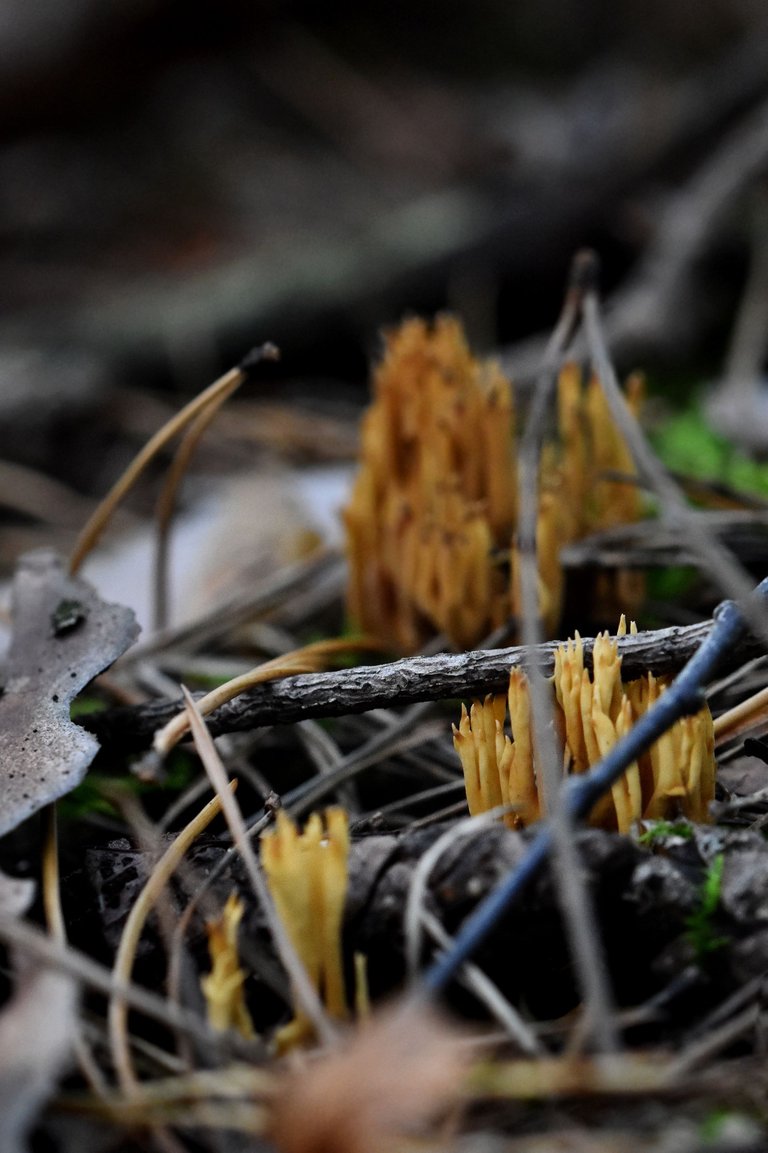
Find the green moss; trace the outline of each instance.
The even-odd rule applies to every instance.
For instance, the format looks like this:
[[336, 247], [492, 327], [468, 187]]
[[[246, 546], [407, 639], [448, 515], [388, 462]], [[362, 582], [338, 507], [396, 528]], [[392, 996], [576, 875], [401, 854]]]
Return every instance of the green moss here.
[[689, 566], [670, 566], [652, 570], [647, 575], [647, 595], [649, 599], [661, 602], [676, 601], [685, 596], [695, 585], [699, 578], [696, 570]]
[[73, 721], [81, 716], [103, 711], [107, 708], [106, 702], [100, 698], [83, 694], [72, 701], [70, 705], [70, 716]]
[[722, 853], [714, 857], [707, 870], [699, 892], [699, 902], [697, 907], [686, 920], [686, 935], [694, 951], [697, 960], [701, 961], [728, 943], [728, 938], [716, 934], [715, 927], [715, 919], [720, 903], [725, 858]]
[[167, 759], [162, 778], [155, 782], [143, 781], [127, 772], [118, 777], [92, 772], [70, 793], [58, 802], [60, 816], [64, 819], [76, 820], [95, 814], [119, 817], [119, 810], [112, 799], [117, 789], [136, 796], [159, 795], [163, 793], [175, 795], [181, 792], [191, 784], [198, 770], [195, 759], [182, 749], [174, 749]]
[[[699, 1127], [699, 1139], [703, 1145], [715, 1145], [722, 1148], [740, 1148], [748, 1144], [748, 1148], [756, 1148], [761, 1139], [762, 1134], [759, 1124], [748, 1115], [723, 1107], [712, 1108], [701, 1121]], [[733, 1138], [734, 1131], [741, 1137], [740, 1141], [734, 1143]], [[731, 1135], [729, 1141], [729, 1129]]]
[[672, 822], [663, 820], [659, 820], [651, 823], [638, 837], [638, 841], [642, 846], [650, 847], [658, 841], [672, 836], [690, 840], [694, 832], [690, 824], [685, 821]]
[[764, 496], [768, 494], [768, 465], [754, 461], [713, 431], [706, 422], [698, 404], [693, 404], [683, 411], [669, 418], [652, 435], [652, 441], [657, 453], [668, 468], [696, 479], [715, 481], [727, 484], [736, 489]]

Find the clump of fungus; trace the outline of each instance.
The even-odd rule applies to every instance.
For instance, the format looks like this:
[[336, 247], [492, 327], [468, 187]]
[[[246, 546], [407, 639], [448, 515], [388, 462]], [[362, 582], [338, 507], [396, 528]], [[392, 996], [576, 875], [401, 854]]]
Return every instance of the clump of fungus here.
[[468, 645], [509, 615], [504, 581], [492, 557], [495, 545], [509, 546], [516, 513], [512, 394], [510, 385], [495, 365], [480, 363], [471, 356], [459, 322], [444, 315], [431, 326], [419, 319], [410, 319], [387, 337], [385, 356], [374, 376], [375, 398], [363, 421], [361, 467], [345, 517], [350, 565], [349, 606], [351, 617], [365, 629], [403, 651], [413, 651], [436, 629], [448, 633], [459, 645]]
[[[496, 363], [473, 358], [458, 320], [443, 315], [430, 324], [420, 319], [409, 319], [386, 337], [385, 354], [374, 375], [374, 399], [364, 418], [360, 468], [345, 515], [349, 569], [348, 609], [354, 623], [402, 652], [414, 651], [436, 632], [443, 632], [457, 647], [469, 647], [520, 611], [514, 538], [517, 516], [517, 460], [513, 388]], [[549, 632], [555, 628], [561, 611], [564, 578], [558, 555], [563, 545], [598, 529], [637, 519], [642, 512], [629, 453], [611, 420], [598, 380], [583, 381], [580, 368], [567, 364], [558, 377], [558, 433], [542, 454], [537, 542], [541, 615]], [[638, 409], [641, 389], [639, 378], [631, 378], [627, 394], [631, 408]]]
[[[347, 1009], [341, 942], [343, 913], [347, 887], [349, 842], [347, 814], [341, 808], [329, 808], [323, 816], [312, 814], [302, 833], [284, 812], [278, 810], [275, 830], [264, 834], [261, 839], [261, 858], [276, 911], [290, 939], [329, 1015], [336, 1018], [344, 1017]], [[313, 1034], [312, 1024], [301, 1008], [297, 1007], [294, 1019], [278, 1032], [276, 1046], [281, 1050], [311, 1038]]]
[[[641, 494], [634, 480], [636, 470], [629, 451], [614, 423], [599, 379], [594, 375], [585, 380], [577, 364], [569, 363], [564, 366], [558, 377], [558, 424], [560, 444], [559, 466], [556, 470], [562, 497], [567, 503], [574, 540], [596, 531], [635, 521], [642, 516]], [[643, 397], [643, 378], [638, 374], [632, 374], [625, 384], [625, 399], [632, 414], [638, 417]]]
[[[621, 660], [616, 642], [605, 633], [596, 638], [593, 650], [593, 676], [584, 666], [583, 644], [579, 636], [558, 647], [553, 678], [555, 718], [563, 753], [563, 774], [582, 773], [602, 759], [667, 687], [668, 679], [651, 674], [626, 683], [621, 680]], [[470, 813], [476, 814], [501, 804], [513, 807], [504, 819], [510, 827], [521, 827], [541, 817], [543, 810], [534, 750], [527, 678], [518, 668], [511, 671], [508, 696], [487, 696], [484, 702], [474, 701], [469, 712], [463, 705], [460, 725], [453, 727], [454, 743], [462, 764]], [[681, 718], [632, 765], [591, 813], [590, 823], [627, 833], [635, 820], [667, 818], [680, 812], [694, 822], [709, 821], [709, 804], [714, 797], [715, 771], [713, 720], [706, 705], [696, 715]], [[503, 724], [508, 707], [513, 739], [503, 733]], [[618, 635], [626, 632], [623, 616]]]
[[212, 1029], [219, 1031], [234, 1029], [250, 1040], [255, 1037], [254, 1027], [245, 1001], [243, 987], [246, 976], [240, 966], [237, 943], [237, 936], [244, 909], [243, 902], [233, 893], [229, 897], [220, 916], [208, 922], [206, 926], [208, 945], [212, 966], [211, 972], [201, 979], [201, 987], [206, 1001], [208, 1021]]
[[[542, 493], [552, 492], [561, 508], [560, 520], [561, 546], [594, 533], [637, 521], [643, 517], [643, 495], [638, 485], [636, 469], [628, 448], [614, 422], [599, 378], [593, 375], [585, 379], [576, 364], [564, 365], [558, 377], [558, 410], [559, 454], [555, 467], [543, 472]], [[598, 574], [593, 598], [604, 616], [635, 610], [642, 601], [645, 589], [644, 576], [636, 570], [603, 570]], [[644, 379], [635, 372], [626, 381], [624, 391], [626, 404], [635, 418], [639, 417], [644, 395]], [[557, 624], [556, 618], [550, 622], [553, 631]]]

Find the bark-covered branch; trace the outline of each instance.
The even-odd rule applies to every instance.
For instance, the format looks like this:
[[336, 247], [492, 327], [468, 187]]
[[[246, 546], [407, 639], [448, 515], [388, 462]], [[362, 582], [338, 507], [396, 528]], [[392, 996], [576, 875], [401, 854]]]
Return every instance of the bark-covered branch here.
[[[425, 701], [477, 697], [506, 690], [510, 668], [523, 664], [527, 655], [522, 647], [406, 658], [387, 664], [296, 676], [262, 685], [221, 707], [207, 719], [213, 735], [311, 718], [336, 716]], [[625, 677], [632, 679], [650, 670], [656, 674], [675, 673], [689, 660], [713, 627], [711, 620], [689, 626], [664, 628], [618, 639]], [[183, 708], [181, 699], [174, 701], [163, 700], [129, 708], [121, 708], [82, 717], [80, 723], [95, 733], [104, 746], [117, 744], [130, 751], [148, 746], [153, 733]], [[746, 636], [726, 654], [723, 661], [732, 667], [761, 651], [759, 643]], [[544, 673], [552, 673], [557, 640], [540, 646], [538, 654]], [[594, 640], [586, 637], [583, 643], [589, 664]]]

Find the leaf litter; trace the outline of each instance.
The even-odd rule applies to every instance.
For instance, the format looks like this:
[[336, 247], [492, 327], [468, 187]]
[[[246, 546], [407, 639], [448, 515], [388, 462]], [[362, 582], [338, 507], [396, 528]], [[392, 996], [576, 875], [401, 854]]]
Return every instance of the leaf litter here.
[[[578, 1130], [580, 1147], [598, 1150], [614, 1137], [660, 1152], [677, 1107], [687, 1124], [684, 1149], [698, 1150], [715, 1106], [745, 1119], [741, 1131], [752, 1140], [768, 1105], [768, 1084], [759, 1074], [763, 974], [768, 970], [768, 915], [763, 897], [768, 849], [758, 826], [766, 806], [758, 788], [750, 801], [718, 793], [719, 825], [645, 820], [641, 837], [590, 828], [573, 837], [580, 883], [595, 913], [623, 1054], [611, 1057], [588, 1046], [590, 1008], [564, 925], [557, 870], [545, 869], [476, 952], [474, 981], [461, 972], [446, 996], [453, 1013], [467, 1018], [464, 1035], [425, 1014], [418, 968], [451, 948], [468, 915], [524, 857], [535, 833], [479, 819], [477, 831], [441, 812], [445, 788], [459, 787], [460, 768], [450, 752], [450, 711], [438, 703], [417, 707], [423, 737], [408, 713], [385, 708], [331, 722], [326, 765], [289, 726], [221, 737], [215, 750], [189, 697], [186, 705], [202, 761], [227, 812], [230, 831], [213, 824], [198, 841], [199, 782], [172, 798], [177, 817], [170, 835], [146, 835], [162, 821], [169, 799], [161, 776], [138, 789], [112, 745], [109, 759], [134, 798], [106, 830], [88, 815], [63, 828], [62, 853], [72, 861], [74, 837], [85, 837], [87, 859], [63, 874], [62, 895], [74, 948], [60, 943], [50, 956], [68, 958], [64, 971], [41, 969], [65, 983], [52, 1045], [10, 1140], [18, 1142], [49, 1092], [77, 1028], [73, 976], [111, 995], [111, 1042], [119, 1075], [114, 1087], [104, 1007], [88, 999], [89, 1036], [107, 1077], [105, 1092], [95, 1094], [74, 1077], [57, 1105], [71, 1116], [107, 1123], [103, 1147], [236, 1150], [267, 1142], [282, 1151], [398, 1149], [418, 1140], [425, 1148], [473, 1149], [490, 1141], [527, 1151]], [[14, 636], [0, 708], [4, 773], [24, 772], [2, 812], [5, 834], [81, 781], [97, 750], [96, 740], [68, 719], [73, 697], [130, 646], [137, 632], [129, 611], [105, 604], [48, 553], [21, 563], [14, 593]], [[329, 796], [345, 785], [351, 838], [341, 946], [349, 1014], [372, 1001], [373, 1021], [321, 1033], [322, 1044], [279, 1061], [264, 1054], [297, 1009], [279, 967], [276, 929], [257, 857], [257, 839], [280, 807], [303, 811], [307, 796]], [[269, 601], [271, 629], [249, 634], [241, 599], [197, 650], [197, 667], [254, 652], [254, 637], [278, 647], [267, 658], [306, 647], [319, 620], [311, 614], [313, 567]], [[229, 931], [227, 967], [238, 981], [238, 1016], [247, 1012], [260, 1039], [254, 1049], [226, 1030], [216, 1041], [205, 1021], [204, 975], [211, 969], [206, 930], [235, 898], [241, 911]], [[387, 1014], [379, 1006], [403, 990], [407, 942], [404, 915], [420, 864], [431, 851], [429, 875], [419, 883], [416, 982]], [[18, 889], [17, 909], [0, 906], [3, 940], [20, 940], [42, 960], [46, 950], [15, 919], [32, 894]], [[186, 657], [167, 640], [144, 650], [161, 684], [168, 671], [183, 675]], [[498, 1033], [506, 1002], [524, 1024], [533, 1057], [522, 1058], [513, 1031]], [[46, 1139], [67, 1153], [67, 1130], [53, 1111], [40, 1116]], [[0, 1023], [12, 1025], [25, 990], [19, 978]], [[111, 978], [83, 954], [113, 959], [120, 961]], [[121, 676], [135, 688], [142, 666], [127, 662]], [[40, 1020], [52, 993], [37, 999]], [[237, 800], [224, 783], [239, 778]], [[149, 991], [170, 990], [164, 1003]], [[530, 1104], [548, 1101], [547, 1116]], [[619, 1120], [610, 1101], [623, 1101]]]

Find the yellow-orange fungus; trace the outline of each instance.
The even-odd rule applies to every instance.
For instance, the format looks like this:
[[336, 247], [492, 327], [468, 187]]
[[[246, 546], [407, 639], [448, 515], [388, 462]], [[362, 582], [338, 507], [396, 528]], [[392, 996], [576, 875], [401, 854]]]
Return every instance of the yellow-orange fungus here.
[[[592, 677], [584, 666], [583, 644], [579, 635], [557, 649], [553, 683], [556, 727], [561, 738], [564, 774], [582, 773], [601, 760], [666, 688], [667, 680], [647, 672], [645, 677], [625, 683], [621, 679], [621, 660], [616, 642], [605, 632], [594, 640]], [[715, 772], [713, 720], [706, 704], [697, 714], [680, 719], [631, 766], [591, 813], [591, 823], [625, 833], [640, 818], [667, 818], [679, 812], [695, 822], [709, 821], [709, 804], [714, 799]], [[472, 704], [469, 714], [463, 706], [460, 726], [454, 729], [454, 743], [462, 764], [470, 813], [481, 813], [501, 803], [513, 806], [505, 821], [512, 827], [524, 826], [542, 815], [532, 734], [526, 675], [515, 668], [511, 673], [507, 702], [512, 738], [503, 734], [505, 703], [503, 695]], [[619, 635], [626, 631], [622, 618]]]
[[[384, 356], [373, 376], [374, 399], [363, 420], [360, 470], [344, 514], [349, 565], [348, 608], [353, 623], [398, 651], [413, 652], [435, 633], [444, 633], [456, 647], [467, 648], [520, 612], [515, 539], [517, 512], [517, 453], [512, 385], [496, 364], [472, 357], [459, 321], [443, 315], [432, 323], [410, 318], [387, 336]], [[548, 633], [555, 630], [561, 613], [564, 579], [559, 553], [564, 545], [594, 531], [640, 517], [641, 501], [628, 451], [612, 422], [598, 380], [584, 381], [578, 365], [565, 365], [558, 380], [558, 424], [542, 453], [537, 540], [540, 612]], [[629, 406], [637, 410], [641, 391], [640, 378], [631, 378], [627, 394]], [[618, 577], [602, 581], [611, 604]], [[625, 580], [622, 589], [633, 593], [632, 608], [639, 590]]]

